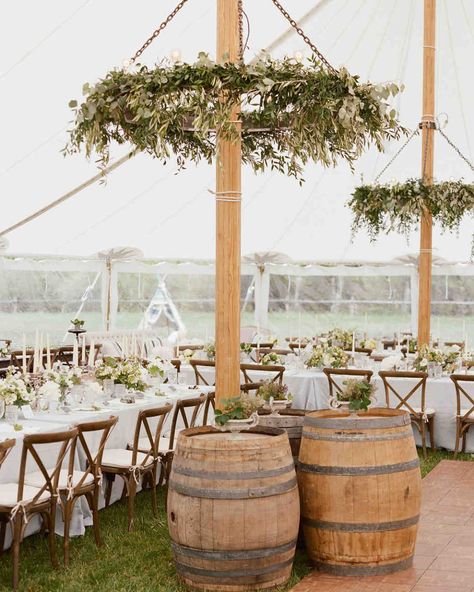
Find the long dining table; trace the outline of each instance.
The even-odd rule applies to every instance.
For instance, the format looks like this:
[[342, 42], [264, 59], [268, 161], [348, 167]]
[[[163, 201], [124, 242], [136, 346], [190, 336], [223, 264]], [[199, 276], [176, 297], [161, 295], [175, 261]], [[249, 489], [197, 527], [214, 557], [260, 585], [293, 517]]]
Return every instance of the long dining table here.
[[[16, 444], [0, 469], [0, 483], [18, 483], [23, 437], [28, 434], [41, 434], [69, 429], [81, 422], [87, 422], [104, 419], [113, 415], [118, 417], [118, 422], [112, 431], [106, 444], [106, 448], [124, 448], [132, 440], [139, 411], [148, 408], [157, 407], [170, 403], [174, 405], [180, 399], [197, 397], [214, 389], [181, 385], [161, 385], [159, 391], [163, 394], [155, 395], [156, 389], [149, 390], [143, 398], [136, 399], [134, 403], [123, 403], [115, 399], [100, 409], [93, 409], [89, 406], [66, 413], [62, 411], [35, 411], [32, 419], [19, 419], [18, 423], [22, 429], [18, 431], [4, 420], [0, 420], [0, 440], [12, 438], [16, 439]], [[85, 498], [80, 498], [74, 508], [70, 532], [71, 536], [78, 536], [84, 534], [86, 526], [92, 525], [92, 516]], [[44, 445], [39, 449], [42, 459], [51, 459], [45, 464], [48, 468], [54, 466], [59, 448], [58, 444]], [[111, 502], [116, 502], [122, 495], [122, 480], [117, 479], [112, 490]], [[74, 461], [77, 469], [85, 469], [86, 459], [78, 446]], [[38, 532], [40, 524], [38, 518], [33, 518], [27, 526], [26, 535]], [[64, 526], [59, 506], [56, 518], [56, 533], [62, 535]], [[99, 447], [100, 434], [92, 434], [88, 442], [92, 450]], [[163, 433], [171, 427], [172, 410], [163, 427]], [[5, 545], [9, 546], [11, 542], [9, 529], [7, 529]], [[33, 463], [27, 466], [27, 472], [38, 470]], [[102, 495], [100, 507], [104, 507], [104, 499]], [[178, 429], [183, 424], [178, 422]]]
[[[426, 390], [426, 406], [435, 411], [435, 446], [449, 450], [454, 450], [455, 446], [456, 426], [456, 394], [454, 385], [448, 375], [440, 378], [428, 378]], [[322, 371], [287, 367], [284, 372], [283, 379], [293, 397], [292, 407], [309, 411], [329, 408], [329, 392], [328, 379]], [[382, 381], [375, 369], [372, 380], [376, 388], [376, 406], [387, 406], [385, 392]], [[393, 384], [400, 393], [405, 394], [418, 382], [412, 379], [396, 379]], [[195, 380], [193, 368], [182, 364], [181, 375], [187, 383]], [[466, 451], [474, 453], [474, 429], [467, 435]], [[420, 392], [416, 392], [410, 400], [410, 404], [417, 407], [421, 407]], [[209, 379], [209, 385], [213, 382], [212, 370], [203, 369], [202, 374]], [[261, 371], [255, 374], [255, 381], [261, 381], [266, 376]], [[418, 429], [414, 427], [414, 433], [417, 444], [421, 443]], [[394, 400], [390, 399], [390, 406], [394, 405]], [[472, 391], [474, 397], [474, 385]]]

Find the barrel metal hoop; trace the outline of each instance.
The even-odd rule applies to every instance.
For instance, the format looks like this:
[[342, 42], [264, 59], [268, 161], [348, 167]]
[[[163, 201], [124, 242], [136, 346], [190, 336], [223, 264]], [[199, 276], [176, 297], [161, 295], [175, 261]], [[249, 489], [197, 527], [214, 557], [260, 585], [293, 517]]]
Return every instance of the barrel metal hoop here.
[[210, 472], [193, 469], [176, 464], [172, 464], [172, 471], [177, 474], [192, 477], [204, 479], [235, 480], [239, 480], [263, 478], [276, 476], [291, 472], [294, 470], [294, 465], [292, 462], [291, 464], [273, 469], [248, 472], [236, 472], [214, 471]]
[[407, 462], [388, 465], [360, 467], [328, 466], [310, 465], [298, 461], [298, 470], [303, 472], [327, 475], [346, 476], [356, 476], [379, 475], [402, 472], [409, 470], [414, 469], [419, 467], [419, 459], [417, 458]]
[[386, 429], [402, 427], [411, 424], [410, 414], [406, 413], [398, 416], [386, 417], [375, 417], [371, 419], [353, 418], [349, 417], [345, 418], [330, 418], [305, 416], [304, 422], [304, 426], [308, 426], [326, 429], [362, 429], [366, 430], [377, 429]]
[[393, 563], [372, 566], [358, 565], [347, 565], [329, 564], [324, 562], [316, 561], [314, 563], [315, 568], [325, 572], [337, 575], [364, 576], [388, 574], [410, 568], [413, 563], [413, 556], [410, 557], [401, 561]]
[[374, 435], [359, 432], [355, 433], [344, 431], [334, 434], [328, 434], [303, 431], [303, 438], [322, 441], [358, 442], [388, 441], [411, 438], [413, 434], [411, 429], [401, 432], [397, 432], [393, 434], [387, 433], [386, 434]]
[[297, 485], [296, 477], [292, 477], [290, 480], [280, 484], [266, 487], [238, 489], [227, 490], [191, 487], [183, 485], [170, 480], [169, 489], [175, 491], [180, 494], [192, 497], [215, 499], [246, 499], [267, 497], [288, 492], [294, 489]]
[[191, 557], [208, 560], [218, 560], [222, 561], [237, 560], [245, 560], [270, 557], [296, 549], [296, 539], [285, 544], [275, 547], [269, 548], [235, 551], [211, 551], [198, 549], [184, 546], [172, 541], [171, 545], [175, 553], [179, 554], [186, 557]]
[[283, 562], [276, 564], [259, 568], [250, 569], [246, 567], [240, 570], [211, 570], [194, 567], [183, 564], [177, 561], [176, 566], [178, 573], [185, 576], [188, 575], [202, 576], [208, 578], [243, 578], [259, 576], [279, 571], [292, 565], [293, 561], [293, 556], [291, 558]]
[[314, 528], [325, 530], [348, 532], [355, 532], [368, 533], [390, 531], [404, 529], [416, 525], [419, 521], [419, 515], [414, 516], [404, 520], [376, 523], [346, 523], [332, 522], [312, 519], [306, 517], [302, 517], [302, 521], [303, 525]]

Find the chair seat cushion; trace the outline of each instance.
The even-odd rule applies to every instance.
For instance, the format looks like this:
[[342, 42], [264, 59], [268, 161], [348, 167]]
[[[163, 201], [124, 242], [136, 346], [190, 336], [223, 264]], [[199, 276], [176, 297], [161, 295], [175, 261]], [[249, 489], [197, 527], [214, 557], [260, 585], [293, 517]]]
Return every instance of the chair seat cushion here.
[[[0, 484], [0, 506], [12, 507], [17, 504], [18, 484], [16, 483], [7, 483], [5, 484]], [[38, 493], [40, 489], [36, 487], [25, 485], [23, 489], [23, 496], [22, 503], [31, 502]], [[49, 491], [44, 491], [39, 497], [36, 503], [47, 501], [50, 497]]]
[[[106, 467], [108, 466], [116, 468], [124, 468], [133, 466], [132, 460], [133, 452], [132, 450], [120, 449], [106, 449], [103, 454], [102, 461], [102, 467]], [[146, 454], [138, 451], [135, 465], [141, 465], [146, 458]], [[149, 466], [154, 460], [150, 457], [146, 460], [145, 466]]]
[[[434, 416], [436, 412], [435, 411], [433, 408], [425, 408], [424, 414], [427, 416]], [[422, 411], [421, 407], [412, 407], [416, 414], [421, 415], [423, 414]]]
[[[31, 486], [38, 487], [42, 487], [45, 481], [43, 475], [40, 471], [38, 471], [25, 475], [25, 483]], [[63, 468], [60, 472], [58, 486], [62, 490], [68, 488], [68, 470]], [[73, 471], [72, 478], [72, 485], [76, 486], [85, 473], [81, 471]], [[88, 485], [92, 483], [94, 479], [92, 474], [88, 473], [82, 485]]]

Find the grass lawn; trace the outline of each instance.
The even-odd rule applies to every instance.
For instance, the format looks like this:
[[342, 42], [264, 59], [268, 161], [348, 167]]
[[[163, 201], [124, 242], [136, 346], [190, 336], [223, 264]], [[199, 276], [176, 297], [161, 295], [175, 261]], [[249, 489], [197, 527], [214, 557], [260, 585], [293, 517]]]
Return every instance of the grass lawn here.
[[[126, 531], [126, 505], [118, 503], [100, 513], [104, 547], [98, 550], [95, 545], [92, 529], [88, 528], [85, 535], [71, 540], [71, 563], [68, 569], [53, 570], [50, 563], [46, 538], [36, 535], [26, 538], [21, 548], [20, 590], [26, 592], [110, 592], [183, 592], [185, 587], [178, 585], [171, 552], [162, 495], [160, 496], [158, 518], [153, 517], [149, 492], [143, 492], [137, 495], [135, 529], [131, 534]], [[310, 571], [304, 551], [298, 550], [291, 580], [285, 590], [289, 589]], [[452, 459], [452, 453], [437, 450], [425, 460], [421, 459], [421, 468], [423, 477], [443, 459]], [[0, 562], [0, 591], [10, 590], [11, 565], [10, 554], [6, 553]], [[458, 455], [459, 460], [474, 460], [470, 454]], [[57, 537], [58, 551], [61, 552], [62, 539]]]

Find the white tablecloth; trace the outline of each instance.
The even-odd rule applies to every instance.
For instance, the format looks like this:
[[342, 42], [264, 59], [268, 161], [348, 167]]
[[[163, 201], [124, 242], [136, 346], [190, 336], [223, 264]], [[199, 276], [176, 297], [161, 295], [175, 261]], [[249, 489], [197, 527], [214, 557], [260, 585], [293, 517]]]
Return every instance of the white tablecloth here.
[[[106, 444], [106, 448], [125, 448], [133, 439], [137, 417], [140, 410], [170, 403], [174, 404], [179, 399], [196, 397], [213, 389], [189, 389], [185, 386], [163, 386], [164, 397], [151, 394], [133, 404], [116, 404], [105, 407], [99, 411], [75, 411], [67, 414], [58, 412], [37, 412], [33, 420], [21, 419], [17, 421], [24, 427], [23, 431], [16, 431], [4, 421], [0, 421], [0, 440], [15, 438], [17, 443], [5, 461], [0, 471], [0, 483], [18, 483], [23, 434], [32, 433], [44, 433], [65, 430], [81, 422], [104, 419], [113, 415], [119, 419]], [[86, 500], [82, 496], [75, 506], [71, 524], [71, 536], [84, 535], [85, 527], [92, 524], [92, 517]], [[51, 463], [45, 462], [47, 469], [54, 466], [60, 446], [53, 444], [47, 446], [43, 445], [39, 448], [42, 459], [50, 458]], [[123, 482], [119, 477], [114, 484], [111, 501], [115, 501], [121, 497]], [[55, 526], [57, 534], [62, 535], [64, 529], [59, 507]], [[93, 439], [87, 438], [91, 449], [98, 448], [101, 433], [91, 435]], [[26, 534], [31, 534], [39, 530], [39, 519], [34, 519], [28, 526]], [[78, 451], [76, 462], [78, 468], [85, 469], [86, 460]], [[172, 413], [171, 411], [163, 430], [169, 429]], [[10, 534], [7, 529], [6, 546], [10, 546]], [[27, 470], [39, 470], [33, 464]], [[100, 505], [104, 505], [103, 496]], [[182, 427], [182, 423], [178, 423], [178, 427]]]
[[[445, 376], [439, 379], [428, 378], [426, 392], [426, 406], [435, 409], [435, 443], [437, 447], [454, 450], [456, 429], [456, 398], [455, 387], [449, 377]], [[329, 387], [327, 378], [324, 373], [310, 370], [300, 370], [286, 369], [284, 375], [284, 380], [293, 396], [293, 408], [315, 410], [328, 408]], [[377, 406], [386, 406], [385, 392], [382, 381], [375, 373], [371, 381], [376, 385]], [[405, 394], [415, 385], [417, 381], [398, 379], [393, 384], [398, 391]], [[467, 437], [466, 451], [474, 453], [474, 428]], [[189, 383], [193, 378], [192, 367], [183, 366], [181, 374]], [[409, 400], [412, 406], [421, 406], [419, 391]], [[420, 443], [419, 432], [414, 426], [414, 432], [417, 443]], [[201, 374], [212, 378], [211, 374], [206, 374], [205, 367]], [[393, 398], [390, 403], [393, 407]], [[259, 381], [263, 378], [259, 376]]]

